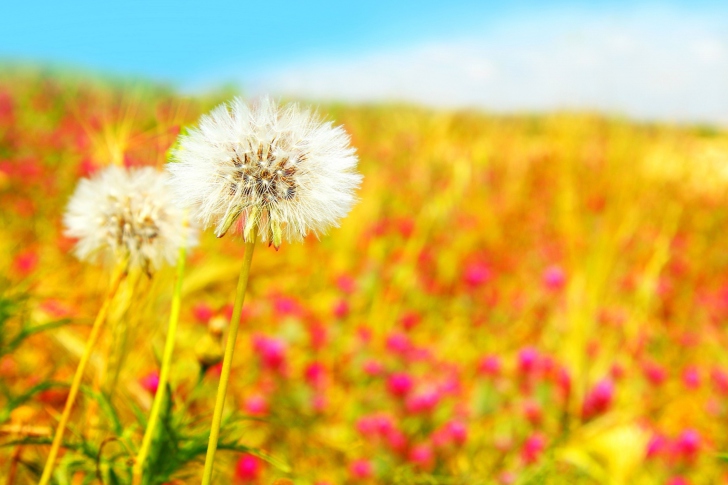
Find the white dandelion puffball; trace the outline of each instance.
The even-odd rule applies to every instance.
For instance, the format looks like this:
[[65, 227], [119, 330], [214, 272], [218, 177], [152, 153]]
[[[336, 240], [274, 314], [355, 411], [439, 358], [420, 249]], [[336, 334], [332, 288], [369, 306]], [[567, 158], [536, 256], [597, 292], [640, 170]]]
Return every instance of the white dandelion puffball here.
[[100, 260], [117, 260], [128, 256], [130, 266], [139, 266], [149, 273], [151, 269], [158, 269], [164, 262], [175, 263], [181, 246], [191, 247], [196, 244], [196, 229], [185, 222], [183, 209], [176, 205], [168, 186], [168, 175], [150, 167], [126, 169], [118, 166], [109, 166], [88, 179], [81, 180], [71, 198], [64, 217], [65, 235], [78, 239], [74, 252], [79, 259], [94, 262]]
[[202, 116], [198, 126], [180, 137], [178, 145], [172, 152], [173, 161], [167, 165], [173, 186], [182, 205], [190, 208], [192, 216], [205, 226], [215, 226], [216, 237], [222, 237], [237, 220], [247, 242], [255, 229], [261, 239], [279, 248], [283, 240], [299, 241], [310, 232], [317, 235], [338, 224], [338, 220], [347, 214], [356, 200], [354, 193], [363, 178], [356, 172], [357, 158], [346, 132], [340, 127], [333, 127], [331, 122], [322, 122], [314, 112], [299, 109], [296, 104], [280, 107], [266, 96], [250, 106], [239, 98], [216, 107], [210, 114]]

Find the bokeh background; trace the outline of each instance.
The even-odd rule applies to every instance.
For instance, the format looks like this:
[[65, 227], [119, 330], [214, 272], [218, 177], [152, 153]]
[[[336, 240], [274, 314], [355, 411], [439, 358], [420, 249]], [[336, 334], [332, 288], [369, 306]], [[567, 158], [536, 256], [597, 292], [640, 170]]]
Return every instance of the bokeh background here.
[[[3, 6], [0, 21], [0, 474], [8, 484], [36, 483], [84, 341], [107, 286], [108, 268], [81, 263], [72, 256], [73, 241], [63, 235], [62, 212], [78, 180], [110, 164], [163, 167], [177, 135], [215, 105], [235, 95], [253, 97], [265, 94], [311, 104], [350, 133], [365, 177], [354, 212], [325, 238], [256, 251], [227, 405], [230, 413], [218, 462], [218, 483], [299, 484], [390, 483], [497, 484], [558, 483], [674, 485], [728, 483], [728, 335], [728, 209], [728, 5], [724, 2], [372, 2], [356, 5], [339, 2], [122, 2], [112, 5], [81, 1], [69, 4], [30, 1]], [[153, 275], [131, 274], [116, 299], [56, 470], [57, 483], [128, 483], [129, 459], [136, 454], [158, 377], [174, 274], [170, 267]], [[215, 361], [230, 312], [243, 246], [239, 236], [217, 239], [206, 233], [189, 258], [165, 427], [155, 448], [152, 483], [198, 483], [220, 366]]]

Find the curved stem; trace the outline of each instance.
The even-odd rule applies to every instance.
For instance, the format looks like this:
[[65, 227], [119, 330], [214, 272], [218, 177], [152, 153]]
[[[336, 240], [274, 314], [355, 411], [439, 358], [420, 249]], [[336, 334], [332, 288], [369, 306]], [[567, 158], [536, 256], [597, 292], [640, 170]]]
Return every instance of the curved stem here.
[[70, 417], [71, 412], [81, 384], [86, 367], [97, 342], [102, 324], [106, 319], [110, 305], [122, 281], [126, 275], [127, 260], [125, 259], [115, 268], [106, 296], [94, 322], [83, 353], [76, 370], [69, 393], [51, 447], [39, 484], [46, 485], [50, 482], [53, 468], [62, 442], [64, 432]]
[[207, 451], [202, 484], [210, 485], [212, 480], [214, 458], [218, 443], [225, 398], [231, 371], [231, 367], [237, 334], [239, 326], [242, 308], [247, 286], [256, 237], [254, 230], [252, 236], [245, 246], [245, 257], [238, 281], [236, 295], [226, 346], [216, 400]]
[[158, 386], [141, 446], [133, 467], [133, 485], [141, 484], [145, 464], [150, 448], [161, 410], [165, 395], [171, 364], [180, 312], [182, 284], [186, 257], [186, 248], [181, 245], [178, 256], [176, 280], [172, 302], [160, 373]]

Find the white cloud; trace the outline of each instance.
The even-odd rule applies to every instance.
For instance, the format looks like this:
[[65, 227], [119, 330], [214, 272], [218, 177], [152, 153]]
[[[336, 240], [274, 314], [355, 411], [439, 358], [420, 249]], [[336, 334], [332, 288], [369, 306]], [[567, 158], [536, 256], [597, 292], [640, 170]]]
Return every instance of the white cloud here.
[[641, 11], [607, 18], [551, 16], [509, 22], [498, 29], [453, 40], [434, 40], [418, 45], [336, 59], [314, 59], [270, 70], [244, 81], [253, 92], [263, 91], [316, 100], [335, 99], [357, 101], [401, 100], [437, 106], [482, 108], [499, 111], [537, 111], [557, 109], [596, 109], [641, 118], [728, 123], [728, 31], [708, 17], [698, 17], [676, 12]]

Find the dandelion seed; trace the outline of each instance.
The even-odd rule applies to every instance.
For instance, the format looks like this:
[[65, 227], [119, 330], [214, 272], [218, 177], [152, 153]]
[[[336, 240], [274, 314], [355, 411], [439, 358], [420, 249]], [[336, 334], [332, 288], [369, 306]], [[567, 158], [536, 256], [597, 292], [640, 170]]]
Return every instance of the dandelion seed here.
[[174, 263], [177, 257], [179, 248], [183, 246], [190, 247], [196, 243], [196, 230], [185, 223], [182, 210], [174, 204], [167, 186], [168, 175], [148, 167], [128, 170], [117, 166], [110, 166], [88, 179], [82, 179], [73, 194], [64, 217], [67, 236], [79, 239], [74, 250], [79, 259], [91, 261], [106, 260], [119, 260], [128, 256], [130, 266], [138, 266], [149, 272], [160, 267], [163, 262]]
[[330, 122], [323, 122], [311, 111], [299, 109], [296, 104], [280, 107], [267, 97], [249, 105], [237, 98], [230, 103], [221, 105], [200, 120], [199, 126], [180, 138], [178, 146], [173, 152], [174, 163], [167, 165], [172, 177], [171, 182], [181, 203], [191, 208], [191, 215], [206, 227], [215, 226], [215, 234], [222, 238], [237, 221], [246, 241], [251, 240], [252, 231], [257, 230], [259, 238], [279, 248], [283, 240], [298, 241], [311, 232], [317, 235], [338, 224], [338, 220], [347, 214], [355, 201], [354, 191], [360, 185], [361, 177], [356, 171], [357, 158], [349, 143], [349, 137], [341, 127], [333, 127]]

